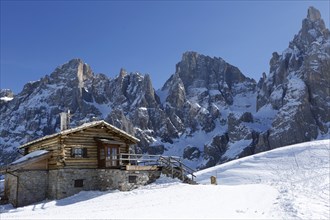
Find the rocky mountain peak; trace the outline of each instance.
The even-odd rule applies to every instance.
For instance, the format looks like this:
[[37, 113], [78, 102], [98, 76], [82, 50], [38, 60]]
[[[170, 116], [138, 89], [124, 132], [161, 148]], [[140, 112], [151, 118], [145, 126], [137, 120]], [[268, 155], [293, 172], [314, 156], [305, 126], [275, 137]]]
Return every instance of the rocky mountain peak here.
[[12, 92], [0, 90], [0, 163], [10, 162], [18, 156], [14, 148], [25, 142], [59, 131], [59, 112], [70, 110], [72, 114], [71, 127], [96, 119], [103, 119], [128, 132], [135, 135], [141, 140], [136, 148], [136, 152], [145, 153], [183, 156], [186, 162], [193, 167], [205, 167], [240, 157], [291, 144], [329, 136], [330, 132], [330, 114], [328, 110], [330, 105], [330, 35], [317, 9], [310, 7], [303, 23], [302, 28], [282, 54], [274, 52], [270, 62], [270, 70], [268, 74], [263, 74], [258, 84], [258, 92], [254, 80], [243, 75], [238, 68], [228, 63], [220, 57], [210, 57], [190, 51], [183, 54], [181, 60], [177, 63], [175, 72], [166, 82], [162, 88], [155, 93], [150, 76], [137, 73], [128, 73], [123, 68], [113, 80], [104, 74], [94, 74], [89, 66], [80, 59], [73, 59], [57, 68], [50, 74], [35, 82], [27, 83], [21, 93], [15, 95], [11, 101], [7, 101]]
[[176, 73], [181, 79], [187, 92], [189, 92], [189, 88], [199, 88], [214, 89], [218, 89], [224, 85], [230, 89], [234, 84], [243, 82], [248, 79], [242, 74], [238, 68], [229, 64], [219, 57], [212, 57], [199, 54], [196, 52], [190, 52], [192, 51], [183, 53], [182, 59], [176, 66]]
[[321, 19], [321, 15], [319, 10], [318, 10], [312, 6], [311, 5], [308, 9], [308, 11], [307, 18], [312, 21], [320, 20]]
[[94, 74], [89, 65], [85, 63], [81, 59], [75, 58], [66, 63], [62, 65], [57, 67], [50, 75], [43, 78], [40, 81], [41, 86], [47, 87], [47, 86], [51, 85], [64, 86], [72, 88], [77, 88], [79, 92], [79, 95], [82, 96], [85, 91], [83, 91], [86, 86], [87, 86], [88, 82], [92, 80], [94, 76]]
[[284, 50], [282, 54], [274, 53], [270, 62], [270, 71], [267, 77], [263, 77], [259, 83], [259, 91], [257, 99], [257, 110], [260, 112], [266, 111], [270, 107], [277, 112], [272, 120], [271, 129], [264, 133], [262, 138], [258, 138], [263, 142], [259, 145], [268, 146], [270, 149], [282, 146], [305, 141], [317, 138], [328, 133], [329, 129], [328, 124], [330, 120], [330, 112], [325, 110], [329, 108], [329, 95], [330, 73], [330, 33], [322, 19], [319, 11], [313, 7], [309, 7], [306, 18], [302, 20], [302, 28], [290, 43], [288, 48]]
[[318, 31], [323, 32], [326, 28], [324, 21], [321, 17], [321, 14], [319, 10], [311, 6], [311, 7], [308, 8], [307, 14], [307, 18], [304, 19], [302, 25], [302, 29], [306, 29], [310, 30], [314, 29]]
[[78, 58], [75, 58], [64, 64], [56, 68], [52, 74], [51, 73], [51, 78], [64, 78], [67, 80], [75, 78], [78, 78], [79, 81], [82, 81], [93, 76], [93, 73], [89, 65], [83, 62], [84, 61]]
[[124, 78], [127, 74], [127, 71], [123, 68], [121, 68], [120, 71], [119, 76], [120, 78]]
[[[80, 63], [84, 63], [84, 61], [82, 59], [78, 58], [73, 58], [66, 63], [72, 66], [76, 66], [80, 64]], [[64, 63], [63, 65], [65, 65]]]
[[187, 51], [183, 53], [182, 57], [182, 61], [196, 61], [200, 55], [196, 52], [194, 51]]
[[325, 41], [325, 40], [329, 38], [330, 34], [329, 30], [326, 27], [324, 21], [321, 17], [320, 11], [313, 7], [309, 7], [307, 14], [307, 18], [303, 19], [302, 23], [302, 27], [298, 34], [296, 35], [294, 39], [290, 44], [289, 48], [294, 49], [294, 46], [295, 47], [301, 50], [306, 51], [310, 44], [315, 43], [313, 42], [321, 43]]

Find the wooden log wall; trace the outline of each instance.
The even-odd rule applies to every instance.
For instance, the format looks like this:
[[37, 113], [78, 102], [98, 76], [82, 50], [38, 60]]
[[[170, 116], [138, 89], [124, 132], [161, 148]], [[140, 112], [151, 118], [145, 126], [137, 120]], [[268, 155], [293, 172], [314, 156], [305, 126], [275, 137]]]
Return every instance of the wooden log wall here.
[[28, 153], [30, 153], [37, 150], [46, 150], [52, 152], [52, 155], [48, 161], [48, 168], [50, 169], [54, 169], [62, 166], [58, 159], [60, 158], [60, 147], [61, 149], [60, 142], [60, 138], [61, 137], [57, 136], [56, 137], [46, 140], [39, 142], [28, 147]]
[[[62, 146], [64, 151], [64, 155], [65, 167], [70, 168], [98, 168], [98, 157], [97, 159], [98, 144], [95, 138], [110, 138], [116, 141], [123, 143], [120, 148], [120, 153], [128, 153], [128, 149], [129, 145], [124, 142], [124, 140], [117, 136], [106, 128], [103, 129], [99, 128], [88, 128], [88, 129], [71, 134], [63, 138], [63, 142]], [[87, 148], [87, 158], [74, 158], [71, 156], [72, 148]]]
[[39, 161], [35, 163], [29, 164], [28, 165], [23, 167], [23, 170], [47, 170], [48, 168], [48, 162], [46, 158], [45, 160]]
[[[98, 147], [97, 141], [94, 139], [97, 138], [111, 139], [117, 142], [121, 142], [119, 150], [120, 153], [128, 153], [129, 145], [130, 141], [125, 139], [125, 137], [119, 137], [113, 132], [106, 128], [96, 128], [94, 127], [79, 131], [63, 136], [56, 136], [52, 138], [33, 144], [28, 147], [28, 153], [38, 150], [47, 150], [52, 152], [52, 156], [48, 161], [48, 169], [69, 168], [98, 168], [98, 159], [97, 155]], [[87, 158], [74, 158], [71, 156], [72, 152], [72, 148], [87, 148]]]

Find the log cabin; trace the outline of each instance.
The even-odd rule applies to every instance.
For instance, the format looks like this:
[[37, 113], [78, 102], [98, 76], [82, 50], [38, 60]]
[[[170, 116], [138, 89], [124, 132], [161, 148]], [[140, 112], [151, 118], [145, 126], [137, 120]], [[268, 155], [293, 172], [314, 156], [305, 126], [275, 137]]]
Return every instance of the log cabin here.
[[118, 189], [124, 191], [130, 190], [140, 185], [144, 185], [154, 181], [160, 176], [160, 171], [158, 166], [139, 166], [132, 164], [128, 156], [130, 152], [130, 147], [139, 142], [139, 139], [113, 126], [102, 120], [83, 124], [78, 127], [67, 129], [66, 125], [61, 125], [61, 131], [24, 144], [18, 148], [25, 152], [23, 157], [2, 168], [1, 172], [5, 175], [5, 184], [4, 197], [15, 207], [23, 206], [42, 201], [45, 199], [61, 199], [75, 194], [83, 190], [101, 190]]

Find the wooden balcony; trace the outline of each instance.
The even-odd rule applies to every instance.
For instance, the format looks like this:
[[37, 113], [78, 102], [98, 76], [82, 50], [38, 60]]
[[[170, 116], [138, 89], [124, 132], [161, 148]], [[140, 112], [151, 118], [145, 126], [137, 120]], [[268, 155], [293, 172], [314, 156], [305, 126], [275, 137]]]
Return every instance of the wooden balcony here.
[[126, 170], [134, 170], [138, 171], [145, 170], [143, 171], [152, 170], [160, 170], [167, 175], [172, 177], [176, 177], [180, 179], [185, 182], [191, 183], [195, 183], [194, 181], [195, 175], [193, 174], [195, 171], [183, 163], [180, 157], [172, 156], [153, 155], [135, 154], [122, 153], [122, 154], [113, 155], [113, 157], [105, 158], [104, 162], [105, 168], [114, 168]]

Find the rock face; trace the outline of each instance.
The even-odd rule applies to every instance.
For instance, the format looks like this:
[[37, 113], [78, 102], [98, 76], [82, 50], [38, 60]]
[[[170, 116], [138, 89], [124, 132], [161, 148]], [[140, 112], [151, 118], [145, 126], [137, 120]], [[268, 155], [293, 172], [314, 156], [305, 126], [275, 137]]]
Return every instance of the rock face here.
[[137, 73], [128, 73], [122, 68], [117, 77], [112, 79], [103, 74], [94, 74], [90, 67], [79, 59], [74, 59], [63, 65], [56, 68], [53, 73], [42, 78], [36, 82], [26, 84], [21, 92], [15, 96], [10, 90], [0, 90], [0, 156], [0, 163], [8, 163], [18, 156], [16, 147], [31, 140], [59, 131], [59, 113], [70, 109], [72, 116], [70, 126], [73, 127], [89, 121], [102, 119], [136, 136], [141, 140], [134, 150], [139, 153], [174, 155], [183, 157], [186, 164], [198, 168], [203, 168], [244, 156], [290, 144], [317, 139], [329, 138], [330, 128], [330, 33], [324, 23], [318, 10], [311, 7], [302, 23], [302, 28], [290, 43], [288, 48], [281, 54], [274, 52], [270, 61], [270, 71], [268, 75], [264, 73], [258, 83], [242, 74], [238, 68], [217, 57], [211, 57], [192, 52], [183, 53], [182, 59], [176, 66], [176, 71], [158, 91], [154, 90], [150, 76]]
[[[110, 79], [106, 76], [102, 74], [95, 75], [89, 66], [79, 59], [73, 59], [67, 63], [56, 68], [53, 73], [42, 78], [36, 82], [26, 84], [21, 93], [17, 94], [14, 99], [5, 103], [1, 103], [1, 147], [3, 158], [3, 163], [10, 161], [13, 157], [17, 156], [16, 152], [8, 149], [15, 148], [21, 144], [52, 133], [59, 132], [59, 113], [65, 111], [70, 110], [72, 115], [70, 127], [73, 127], [89, 121], [96, 120], [105, 119], [120, 128], [134, 134], [134, 124], [138, 124], [141, 129], [153, 129], [153, 124], [148, 118], [147, 108], [156, 109], [159, 104], [159, 100], [157, 100], [149, 76], [143, 76], [137, 73], [131, 74], [127, 74], [123, 69], [115, 79]], [[151, 113], [157, 114], [157, 110], [150, 110]], [[148, 147], [141, 142], [141, 147]]]
[[[246, 77], [235, 67], [227, 63], [221, 58], [213, 58], [199, 54], [195, 52], [185, 52], [182, 57], [182, 61], [176, 65], [176, 73], [170, 77], [161, 90], [156, 93], [161, 97], [165, 113], [168, 117], [168, 121], [171, 132], [166, 132], [167, 137], [166, 141], [175, 142], [185, 150], [181, 154], [182, 148], [179, 154], [187, 158], [191, 158], [196, 161], [196, 155], [200, 155], [199, 166], [201, 167], [214, 165], [221, 160], [225, 160], [233, 155], [222, 157], [226, 152], [230, 140], [233, 144], [238, 139], [243, 139], [248, 142], [252, 142], [251, 137], [247, 134], [251, 134], [252, 130], [246, 127], [246, 133], [236, 132], [236, 135], [229, 136], [224, 134], [229, 130], [239, 130], [242, 122], [238, 120], [236, 124], [232, 123], [229, 118], [229, 114], [242, 115], [246, 111], [255, 111], [256, 83], [254, 80]], [[196, 134], [203, 135], [204, 142], [196, 141]], [[169, 152], [174, 152], [179, 149], [168, 146]], [[226, 136], [225, 141], [218, 141], [220, 136]], [[193, 151], [197, 153], [192, 155]], [[204, 152], [203, 154], [196, 152]]]
[[[273, 119], [271, 127], [267, 131], [263, 132], [263, 138], [255, 150], [260, 151], [271, 149], [290, 144], [308, 141], [328, 134], [330, 115], [329, 106], [330, 108], [330, 32], [326, 28], [319, 11], [311, 6], [308, 10], [307, 18], [302, 21], [302, 28], [290, 43], [288, 48], [280, 55], [274, 52], [270, 64], [270, 72], [268, 76], [264, 76], [259, 83], [259, 89], [257, 101], [257, 110], [260, 112], [265, 111], [268, 107], [277, 111]], [[264, 139], [267, 139], [266, 144]]]

